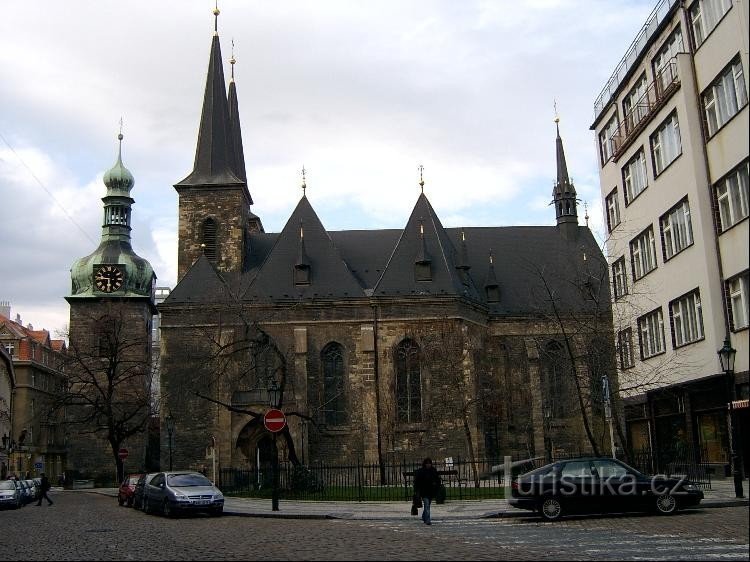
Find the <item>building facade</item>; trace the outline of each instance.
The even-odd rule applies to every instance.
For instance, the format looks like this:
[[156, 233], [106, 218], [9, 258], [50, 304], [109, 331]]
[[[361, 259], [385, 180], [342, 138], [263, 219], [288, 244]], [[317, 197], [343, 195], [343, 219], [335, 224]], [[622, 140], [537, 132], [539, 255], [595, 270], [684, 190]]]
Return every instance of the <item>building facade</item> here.
[[[66, 346], [64, 340], [51, 339], [48, 330], [34, 330], [32, 325], [23, 326], [19, 316], [14, 321], [0, 313], [0, 344], [12, 364], [10, 368], [0, 369], [6, 375], [0, 375], [0, 422], [3, 428], [4, 455], [8, 472], [23, 478], [27, 473], [37, 477], [42, 471], [53, 479], [64, 472], [67, 458], [66, 431], [62, 410], [58, 408], [60, 395], [66, 381], [65, 368]], [[9, 401], [6, 392], [13, 390]]]
[[[748, 335], [750, 294], [748, 284], [748, 3], [740, 0], [660, 0], [595, 103], [594, 129], [600, 166], [601, 191], [608, 232], [606, 251], [611, 275], [619, 377], [622, 387], [631, 389], [627, 411], [630, 445], [636, 449], [648, 449], [664, 454], [683, 448], [696, 449], [701, 460], [715, 465], [717, 476], [729, 470], [731, 430], [727, 404], [748, 397]], [[733, 380], [723, 372], [716, 353], [727, 340], [737, 352]], [[748, 433], [748, 409], [738, 410], [734, 428]], [[747, 440], [735, 444], [748, 459]]]
[[[206, 467], [207, 449], [214, 446], [220, 467], [245, 467], [268, 459], [273, 447], [272, 435], [263, 427], [262, 414], [272, 405], [282, 407], [290, 424], [278, 442], [284, 457], [294, 462], [376, 462], [398, 457], [497, 457], [507, 453], [525, 458], [574, 451], [609, 450], [600, 397], [601, 378], [608, 374], [614, 381], [609, 286], [604, 257], [588, 227], [578, 226], [576, 193], [568, 174], [562, 140], [557, 134], [557, 179], [552, 196], [557, 224], [533, 227], [444, 228], [422, 189], [403, 229], [330, 231], [324, 227], [304, 192], [281, 233], [265, 233], [247, 186], [234, 69], [227, 93], [217, 32], [212, 42], [193, 172], [174, 186], [179, 196], [178, 283], [161, 305], [161, 369], [162, 466]], [[175, 422], [168, 436], [166, 418]]]

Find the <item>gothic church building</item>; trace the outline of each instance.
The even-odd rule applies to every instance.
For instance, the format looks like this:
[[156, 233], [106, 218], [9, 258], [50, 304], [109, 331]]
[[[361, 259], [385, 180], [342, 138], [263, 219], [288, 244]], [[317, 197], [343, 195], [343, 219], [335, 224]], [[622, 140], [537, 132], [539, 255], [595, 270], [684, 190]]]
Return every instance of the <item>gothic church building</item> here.
[[[592, 347], [594, 340], [613, 341], [606, 261], [589, 228], [578, 225], [576, 192], [569, 178], [559, 129], [556, 137], [557, 169], [554, 191], [555, 226], [445, 228], [423, 191], [401, 229], [328, 231], [304, 194], [280, 233], [265, 232], [247, 185], [235, 74], [226, 87], [218, 32], [213, 35], [193, 171], [174, 186], [179, 196], [178, 283], [158, 309], [161, 315], [161, 462], [181, 468], [210, 467], [206, 449], [214, 443], [219, 467], [244, 467], [268, 457], [271, 439], [261, 417], [271, 403], [286, 412], [289, 427], [278, 441], [284, 458], [302, 462], [375, 462], [391, 458], [450, 457], [496, 458], [502, 455], [541, 456], [554, 451], [591, 451], [592, 440], [605, 452], [608, 448], [604, 420], [596, 400], [601, 373], [612, 373], [612, 356]], [[168, 441], [165, 418], [175, 420], [172, 441]]]

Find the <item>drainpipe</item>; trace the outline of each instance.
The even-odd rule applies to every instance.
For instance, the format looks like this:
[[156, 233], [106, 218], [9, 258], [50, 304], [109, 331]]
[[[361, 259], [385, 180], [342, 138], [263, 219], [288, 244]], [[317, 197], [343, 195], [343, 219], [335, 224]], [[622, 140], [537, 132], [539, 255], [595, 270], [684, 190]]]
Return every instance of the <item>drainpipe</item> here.
[[379, 368], [378, 345], [378, 305], [372, 301], [373, 315], [373, 332], [374, 346], [373, 369], [375, 386], [376, 400], [376, 420], [377, 446], [378, 462], [380, 473], [381, 484], [386, 485], [386, 476], [382, 453], [381, 420], [381, 407], [379, 381]]

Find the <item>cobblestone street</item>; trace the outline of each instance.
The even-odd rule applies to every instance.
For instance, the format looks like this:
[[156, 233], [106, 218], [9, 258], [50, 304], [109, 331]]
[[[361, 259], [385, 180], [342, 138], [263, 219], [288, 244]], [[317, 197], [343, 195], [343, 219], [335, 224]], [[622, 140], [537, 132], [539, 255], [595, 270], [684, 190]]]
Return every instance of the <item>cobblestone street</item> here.
[[577, 559], [585, 560], [618, 559], [638, 560], [649, 559], [679, 560], [704, 559], [748, 560], [748, 507], [697, 510], [670, 517], [642, 516], [637, 515], [571, 519], [552, 524], [531, 518], [463, 520], [440, 521], [439, 509], [435, 510], [433, 527], [425, 527], [416, 517], [381, 521], [278, 519], [236, 517], [211, 518], [202, 516], [168, 519], [118, 507], [114, 499], [95, 494], [62, 492], [53, 495], [56, 504], [51, 507], [30, 505], [20, 510], [0, 512], [3, 531], [0, 535], [0, 550], [5, 560], [218, 560], [293, 560], [420, 560]]

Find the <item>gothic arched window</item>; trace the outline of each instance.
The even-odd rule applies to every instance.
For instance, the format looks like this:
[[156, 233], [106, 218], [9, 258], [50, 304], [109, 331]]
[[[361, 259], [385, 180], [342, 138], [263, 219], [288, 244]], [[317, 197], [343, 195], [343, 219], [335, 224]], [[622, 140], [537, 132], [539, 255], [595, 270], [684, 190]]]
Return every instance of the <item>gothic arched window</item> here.
[[420, 354], [418, 345], [413, 340], [405, 339], [397, 346], [395, 352], [396, 390], [397, 418], [399, 422], [413, 423], [422, 421], [421, 373], [420, 364]]
[[571, 388], [573, 375], [570, 369], [570, 365], [564, 347], [558, 342], [552, 341], [543, 348], [543, 358], [544, 368], [543, 372], [544, 380], [543, 397], [545, 413], [553, 418], [566, 417], [571, 414]]
[[326, 425], [340, 425], [346, 422], [343, 347], [339, 344], [334, 342], [327, 345], [321, 353], [324, 386], [323, 393], [323, 408]]
[[202, 223], [201, 242], [205, 256], [212, 262], [216, 261], [218, 252], [217, 251], [217, 224], [215, 220], [211, 218], [208, 218]]

